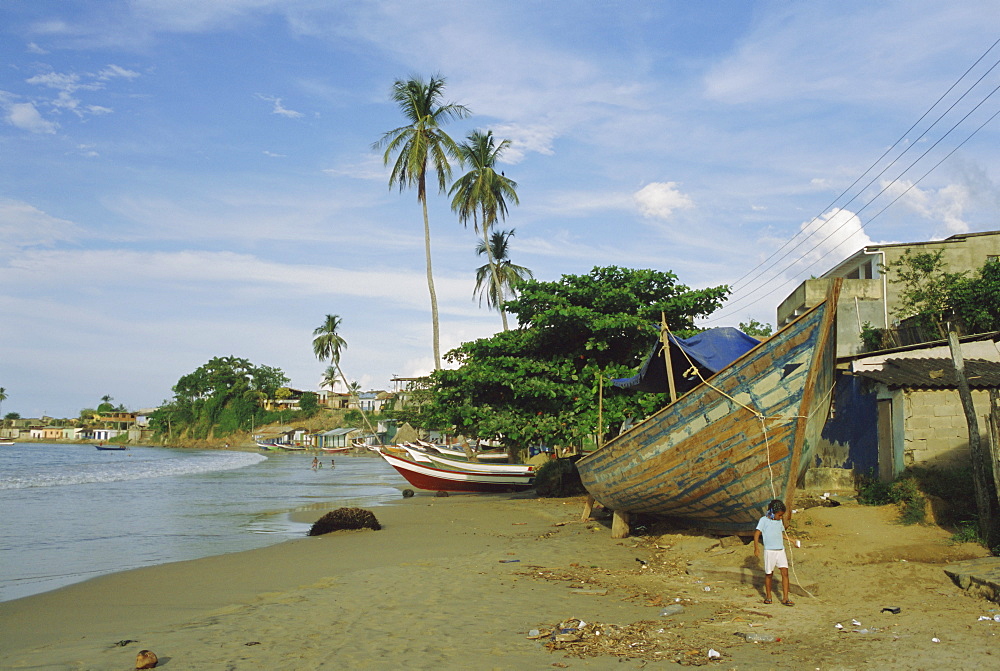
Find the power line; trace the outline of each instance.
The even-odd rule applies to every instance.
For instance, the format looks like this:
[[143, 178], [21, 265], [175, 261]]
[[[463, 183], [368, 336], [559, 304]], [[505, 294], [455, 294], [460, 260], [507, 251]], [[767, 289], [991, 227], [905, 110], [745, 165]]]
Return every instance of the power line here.
[[[754, 294], [779, 279], [781, 275], [818, 248], [851, 222], [851, 217], [847, 219], [812, 247], [796, 257], [793, 261], [774, 276], [765, 279], [762, 274], [771, 269], [808, 241], [813, 232], [809, 226], [823, 215], [817, 215], [793, 237], [750, 271], [739, 278], [734, 284], [738, 284], [771, 260], [776, 259], [756, 277], [762, 280], [758, 285], [748, 289], [745, 297], [739, 298], [722, 308], [719, 312], [727, 314], [739, 307], [745, 309], [763, 300], [766, 294], [746, 303]], [[831, 208], [881, 162], [955, 87], [1000, 43], [999, 38], [949, 87], [893, 145], [887, 150], [858, 178], [822, 211], [826, 212]], [[854, 214], [858, 215], [881, 196], [1000, 89], [999, 85], [988, 94], [925, 151], [905, 168]], [[916, 139], [863, 187], [862, 192], [869, 187], [895, 164], [933, 128], [991, 72], [1000, 64], [999, 59], [970, 86]], [[888, 205], [870, 219], [869, 223], [915, 186], [994, 118], [994, 114], [918, 180], [908, 187]], [[810, 263], [800, 273], [810, 268], [850, 240], [844, 240]], [[778, 256], [780, 252], [801, 236], [801, 240], [786, 253]], [[860, 191], [839, 209], [841, 211], [860, 196]], [[795, 279], [790, 278], [780, 284], [779, 288]], [[722, 317], [717, 315], [708, 322], [718, 321]], [[863, 223], [861, 229], [869, 224]], [[831, 221], [835, 215], [826, 221]]]

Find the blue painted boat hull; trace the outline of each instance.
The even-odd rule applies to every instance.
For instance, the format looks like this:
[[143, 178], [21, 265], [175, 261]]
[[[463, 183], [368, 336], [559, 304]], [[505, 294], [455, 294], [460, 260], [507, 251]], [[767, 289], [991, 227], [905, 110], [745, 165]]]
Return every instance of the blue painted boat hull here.
[[671, 404], [576, 463], [584, 485], [598, 503], [612, 510], [680, 518], [685, 523], [719, 532], [745, 533], [753, 530], [771, 498], [791, 503], [795, 490], [810, 462], [829, 412], [836, 356], [835, 316], [839, 285], [835, 286], [826, 300]]

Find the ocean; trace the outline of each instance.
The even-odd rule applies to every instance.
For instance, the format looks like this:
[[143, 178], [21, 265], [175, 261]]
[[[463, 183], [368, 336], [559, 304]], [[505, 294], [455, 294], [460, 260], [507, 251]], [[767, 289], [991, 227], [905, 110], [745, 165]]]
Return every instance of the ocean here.
[[289, 513], [296, 510], [337, 508], [343, 506], [372, 507], [398, 498], [406, 483], [383, 459], [344, 455], [319, 455], [323, 468], [313, 471], [311, 453], [267, 453], [139, 447], [123, 451], [99, 451], [92, 445], [19, 444], [0, 447], [0, 601], [17, 599], [117, 571], [258, 548], [307, 534], [308, 525], [290, 522]]

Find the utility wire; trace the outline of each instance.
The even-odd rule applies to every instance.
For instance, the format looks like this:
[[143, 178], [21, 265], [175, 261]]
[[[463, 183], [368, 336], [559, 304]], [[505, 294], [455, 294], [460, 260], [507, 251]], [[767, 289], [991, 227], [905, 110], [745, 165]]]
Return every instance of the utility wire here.
[[[764, 295], [748, 303], [745, 302], [755, 293], [780, 278], [780, 275], [802, 260], [850, 223], [852, 219], [848, 218], [839, 226], [831, 231], [827, 236], [800, 255], [774, 277], [762, 279], [761, 283], [749, 290], [745, 298], [738, 299], [723, 308], [721, 312], [726, 313], [739, 306], [745, 308], [755, 304], [764, 298]], [[906, 132], [898, 141], [877, 160], [839, 196], [823, 211], [828, 210], [860, 181], [867, 174], [927, 116], [957, 85], [1000, 42], [999, 38], [949, 88]], [[916, 159], [912, 162], [872, 198], [854, 214], [858, 215], [868, 207], [891, 187], [951, 133], [1000, 89], [999, 85], [987, 95]], [[1000, 64], [999, 59], [982, 75], [931, 124], [924, 132], [877, 175], [868, 182], [864, 188], [866, 189], [902, 158], [907, 152], [935, 126], [991, 72]], [[803, 239], [790, 250], [797, 249], [807, 242], [812, 233], [808, 225], [773, 253], [749, 272], [745, 274], [733, 284], [737, 284], [777, 255], [799, 236], [804, 234]], [[845, 240], [834, 247], [802, 269], [802, 273], [849, 241]], [[982, 127], [996, 116], [996, 113], [945, 157], [949, 157], [977, 133]], [[786, 253], [765, 268], [763, 272], [771, 269], [790, 254]], [[889, 205], [894, 203], [919, 182], [914, 182]], [[860, 192], [844, 205], [846, 206], [858, 198]], [[809, 224], [818, 220], [821, 214], [810, 220]], [[718, 321], [721, 317], [717, 316], [708, 322]], [[779, 288], [789, 283], [791, 279], [782, 283]], [[924, 179], [930, 171], [922, 176], [920, 180]], [[941, 164], [940, 160], [931, 170]], [[875, 216], [884, 212], [886, 207]], [[868, 224], [862, 224], [862, 229]]]
[[[813, 217], [812, 221], [819, 217], [824, 212], [828, 211], [856, 185], [888, 155], [894, 149], [907, 137], [910, 132], [914, 130], [917, 126], [962, 80], [966, 78], [971, 71], [1000, 43], [1000, 39], [998, 39], [939, 97], [896, 141], [857, 178], [832, 201], [826, 207], [821, 210], [821, 214]], [[740, 277], [735, 280], [732, 284], [734, 287], [751, 275], [778, 254], [796, 239], [803, 232], [800, 231], [787, 241], [764, 260]], [[920, 136], [922, 137], [951, 109], [975, 87], [986, 75], [1000, 64], [999, 60], [974, 84], [943, 114]], [[845, 206], [858, 197], [855, 195]], [[912, 142], [909, 146], [913, 146]]]
[[[967, 137], [943, 157], [939, 160], [919, 178], [908, 186], [880, 210], [871, 217], [868, 221], [861, 224], [861, 229], [863, 229], [893, 205], [934, 171], [946, 160], [962, 147], [984, 127], [999, 115], [1000, 117], [1000, 109], [998, 109]], [[823, 254], [814, 260], [808, 265], [802, 269], [802, 273], [812, 267], [835, 251], [849, 240], [846, 240], [839, 243]], [[745, 309], [759, 302], [765, 298], [768, 294], [764, 294], [742, 307]], [[797, 280], [797, 276], [788, 278], [777, 287], [777, 290]], [[813, 251], [817, 247], [828, 239], [834, 233], [832, 233], [808, 251]], [[705, 321], [705, 323], [713, 323], [719, 320], [719, 318], [714, 318]], [[896, 182], [896, 179], [881, 191], [879, 195], [885, 192], [887, 188]], [[991, 92], [990, 97], [1000, 89], [1000, 85]], [[916, 159], [918, 161], [928, 152], [926, 152]], [[865, 205], [866, 208], [874, 199], [874, 198]], [[772, 280], [780, 279], [780, 274]], [[977, 107], [987, 100], [984, 99]], [[784, 269], [786, 270], [792, 266], [789, 266]], [[963, 121], [969, 115], [967, 114]], [[943, 137], [938, 142], [944, 139]], [[949, 132], [955, 128], [953, 127]], [[839, 228], [834, 231], [835, 233]]]

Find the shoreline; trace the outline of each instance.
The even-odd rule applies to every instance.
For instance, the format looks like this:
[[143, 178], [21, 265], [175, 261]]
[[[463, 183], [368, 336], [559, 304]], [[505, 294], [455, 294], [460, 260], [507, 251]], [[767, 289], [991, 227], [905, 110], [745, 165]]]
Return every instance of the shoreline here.
[[[260, 549], [116, 573], [39, 595], [0, 604], [0, 668], [92, 669], [133, 668], [138, 649], [151, 649], [168, 669], [341, 669], [346, 668], [485, 669], [638, 669], [655, 660], [738, 669], [960, 668], [991, 659], [1000, 623], [976, 621], [980, 615], [1000, 606], [961, 591], [943, 573], [945, 563], [984, 554], [980, 547], [948, 544], [948, 532], [935, 526], [904, 527], [895, 523], [896, 509], [853, 505], [807, 509], [796, 515], [794, 531], [803, 548], [791, 550], [796, 572], [812, 596], [793, 589], [795, 608], [763, 604], [760, 588], [743, 580], [759, 571], [751, 546], [683, 530], [649, 529], [643, 537], [611, 540], [607, 521], [580, 521], [583, 498], [542, 499], [529, 495], [453, 495], [443, 499], [425, 492], [375, 509], [382, 531], [348, 531], [292, 540]], [[570, 642], [552, 651], [529, 635], [577, 618], [604, 631], [603, 647]], [[766, 644], [745, 642], [742, 633], [766, 633], [782, 640]], [[325, 511], [298, 511], [295, 520], [310, 523]], [[684, 605], [680, 614], [660, 616], [665, 605]], [[899, 615], [880, 612], [887, 605], [901, 608]], [[709, 660], [709, 649], [722, 656]]]

